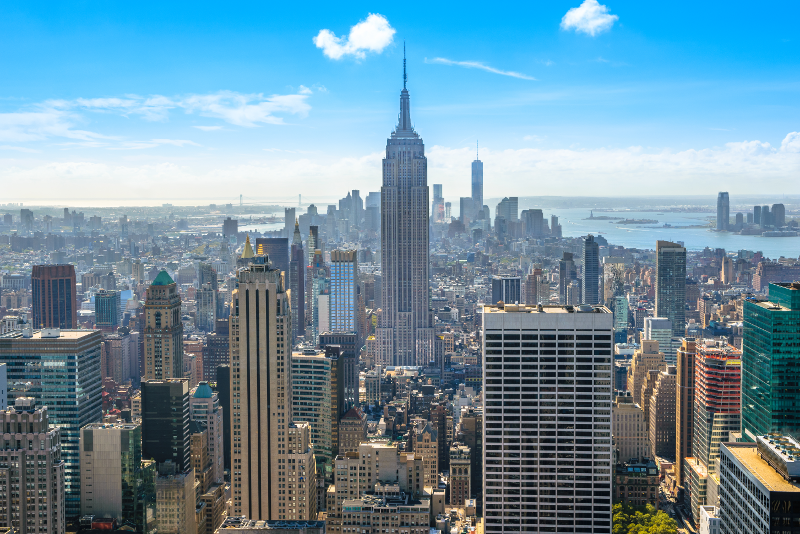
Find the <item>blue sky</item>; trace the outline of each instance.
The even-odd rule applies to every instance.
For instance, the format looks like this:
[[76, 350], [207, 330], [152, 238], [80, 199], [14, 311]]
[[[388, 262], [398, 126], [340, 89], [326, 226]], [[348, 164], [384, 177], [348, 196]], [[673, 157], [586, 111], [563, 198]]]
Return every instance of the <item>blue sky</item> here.
[[754, 8], [752, 3], [661, 3], [573, 0], [499, 5], [475, 4], [395, 3], [361, 4], [201, 3], [3, 2], [0, 6], [0, 172], [5, 201], [91, 204], [230, 201], [242, 194], [254, 200], [338, 198], [345, 189], [379, 190], [381, 155], [397, 116], [404, 39], [406, 43], [413, 121], [426, 143], [430, 183], [444, 183], [445, 196], [454, 201], [469, 192], [469, 170], [477, 138], [485, 164], [486, 196], [595, 194], [622, 195], [694, 193], [800, 193], [800, 55], [799, 4], [787, 2]]

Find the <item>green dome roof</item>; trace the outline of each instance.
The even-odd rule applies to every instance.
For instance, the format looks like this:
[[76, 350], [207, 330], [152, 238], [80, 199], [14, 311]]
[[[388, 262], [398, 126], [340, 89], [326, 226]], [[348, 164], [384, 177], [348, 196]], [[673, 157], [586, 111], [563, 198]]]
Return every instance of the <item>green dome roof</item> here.
[[207, 382], [200, 382], [196, 388], [194, 395], [193, 393], [193, 398], [212, 398], [213, 394], [213, 391]]
[[160, 272], [154, 280], [151, 285], [159, 286], [163, 286], [170, 285], [175, 283], [169, 275], [166, 270], [161, 270]]

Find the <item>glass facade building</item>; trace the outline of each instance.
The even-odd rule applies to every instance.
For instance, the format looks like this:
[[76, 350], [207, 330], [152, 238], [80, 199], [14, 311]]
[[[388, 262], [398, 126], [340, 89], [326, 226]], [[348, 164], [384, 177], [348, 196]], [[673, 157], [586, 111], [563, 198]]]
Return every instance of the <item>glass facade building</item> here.
[[34, 397], [37, 406], [46, 406], [50, 423], [61, 428], [62, 458], [65, 463], [65, 505], [67, 518], [77, 517], [80, 513], [80, 429], [87, 424], [101, 422], [102, 413], [100, 359], [102, 334], [99, 330], [70, 330], [44, 329], [15, 331], [0, 336], [0, 363], [6, 363], [9, 388], [8, 398], [13, 399], [19, 396]]
[[329, 303], [330, 311], [330, 332], [357, 332], [356, 317], [356, 312], [358, 276], [357, 251], [353, 250], [343, 251], [335, 250], [331, 252], [330, 277], [330, 299]]
[[779, 432], [797, 436], [800, 432], [800, 391], [797, 386], [800, 381], [800, 368], [797, 364], [800, 359], [800, 283], [769, 284], [769, 301], [746, 300], [744, 304], [743, 342], [742, 349], [742, 439], [753, 442], [756, 436], [774, 432]]

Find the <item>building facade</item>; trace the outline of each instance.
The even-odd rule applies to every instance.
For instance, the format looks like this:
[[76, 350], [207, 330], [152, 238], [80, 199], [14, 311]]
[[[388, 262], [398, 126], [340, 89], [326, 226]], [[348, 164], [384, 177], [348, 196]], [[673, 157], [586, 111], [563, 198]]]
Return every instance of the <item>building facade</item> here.
[[[591, 311], [577, 312], [561, 306], [528, 307], [507, 305], [503, 308], [485, 306], [483, 359], [485, 396], [483, 460], [484, 521], [486, 534], [514, 531], [540, 532], [556, 529], [577, 532], [611, 533], [612, 470], [611, 416], [612, 314], [606, 307], [592, 307]], [[567, 466], [556, 457], [575, 460]], [[568, 486], [560, 485], [559, 480], [569, 480]], [[557, 493], [558, 502], [551, 500]]]
[[685, 299], [686, 277], [686, 249], [678, 244], [665, 241], [657, 241], [656, 249], [655, 316], [669, 319], [672, 323], [673, 337], [682, 339], [685, 335]]
[[158, 380], [183, 377], [183, 324], [181, 320], [181, 299], [177, 289], [177, 285], [163, 269], [148, 288], [143, 314], [145, 323], [144, 334], [144, 380]]
[[32, 301], [32, 323], [35, 328], [50, 328], [73, 329], [78, 328], [77, 314], [76, 276], [74, 265], [33, 265], [31, 277]]
[[424, 365], [433, 358], [434, 343], [433, 317], [430, 309], [429, 268], [429, 228], [427, 166], [423, 141], [413, 128], [410, 116], [410, 101], [404, 69], [404, 87], [401, 92], [399, 122], [387, 141], [386, 154], [382, 164], [383, 180], [381, 191], [381, 216], [382, 308], [377, 331], [379, 361], [387, 361], [394, 365]]

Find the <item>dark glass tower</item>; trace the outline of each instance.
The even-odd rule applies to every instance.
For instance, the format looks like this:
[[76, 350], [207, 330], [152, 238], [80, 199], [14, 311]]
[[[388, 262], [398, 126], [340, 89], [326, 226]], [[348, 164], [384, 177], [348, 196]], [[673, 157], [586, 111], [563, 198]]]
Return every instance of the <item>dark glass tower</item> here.
[[672, 322], [673, 338], [683, 338], [685, 333], [686, 249], [679, 244], [665, 241], [657, 241], [656, 285], [655, 289], [656, 297], [656, 317], [668, 318]]
[[584, 267], [582, 283], [582, 303], [589, 304], [599, 304], [599, 246], [592, 235], [588, 235], [584, 244]]
[[382, 164], [383, 182], [381, 194], [382, 310], [377, 334], [379, 363], [383, 365], [423, 365], [433, 358], [433, 341], [432, 314], [430, 310], [429, 277], [429, 227], [427, 167], [423, 141], [413, 128], [410, 117], [410, 101], [404, 65], [404, 87], [401, 92], [398, 124], [387, 141], [386, 154]]
[[159, 465], [169, 460], [174, 462], [178, 472], [184, 472], [190, 469], [190, 438], [189, 423], [190, 419], [189, 404], [189, 384], [187, 379], [171, 379], [162, 381], [151, 380], [142, 383], [142, 459], [152, 459]]
[[34, 265], [32, 271], [32, 300], [33, 328], [49, 328], [78, 329], [76, 301], [76, 277], [74, 265]]

